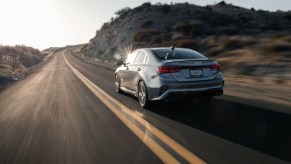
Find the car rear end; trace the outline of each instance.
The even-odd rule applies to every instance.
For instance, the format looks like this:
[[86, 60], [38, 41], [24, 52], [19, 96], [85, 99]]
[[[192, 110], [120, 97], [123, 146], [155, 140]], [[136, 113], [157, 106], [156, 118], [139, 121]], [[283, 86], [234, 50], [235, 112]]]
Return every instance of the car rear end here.
[[159, 48], [155, 49], [152, 49], [152, 51], [157, 57], [161, 64], [155, 68], [158, 75], [159, 83], [159, 88], [158, 95], [153, 96], [152, 100], [169, 100], [186, 97], [192, 96], [201, 97], [209, 97], [221, 95], [223, 94], [224, 80], [221, 72], [221, 68], [220, 64], [215, 61], [208, 59], [204, 56], [195, 51], [187, 49], [181, 49], [177, 48], [173, 50], [166, 48]]

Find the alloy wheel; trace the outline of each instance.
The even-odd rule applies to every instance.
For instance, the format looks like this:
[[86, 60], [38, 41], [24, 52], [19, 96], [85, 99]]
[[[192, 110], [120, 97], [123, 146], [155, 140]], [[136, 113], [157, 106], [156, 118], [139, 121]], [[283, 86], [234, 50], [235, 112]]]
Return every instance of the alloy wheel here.
[[145, 85], [143, 81], [142, 80], [139, 84], [138, 90], [138, 94], [139, 102], [142, 107], [145, 107], [147, 104], [147, 96], [146, 89]]

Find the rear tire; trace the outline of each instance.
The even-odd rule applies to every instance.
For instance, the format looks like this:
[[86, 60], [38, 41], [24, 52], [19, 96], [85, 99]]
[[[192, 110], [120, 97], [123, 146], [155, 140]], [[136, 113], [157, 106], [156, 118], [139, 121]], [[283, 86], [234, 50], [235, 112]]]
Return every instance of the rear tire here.
[[144, 82], [142, 81], [140, 81], [138, 85], [138, 99], [141, 106], [141, 107], [145, 108], [150, 106], [150, 100], [148, 99], [147, 90]]

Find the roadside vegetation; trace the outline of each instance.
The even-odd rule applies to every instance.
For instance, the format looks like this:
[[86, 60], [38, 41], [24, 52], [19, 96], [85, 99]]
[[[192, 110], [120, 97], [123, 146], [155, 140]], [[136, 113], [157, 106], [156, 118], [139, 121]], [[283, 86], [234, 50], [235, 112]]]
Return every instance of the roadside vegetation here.
[[0, 86], [13, 81], [18, 80], [22, 78], [27, 74], [35, 69], [34, 66], [43, 61], [44, 57], [48, 54], [46, 53], [42, 53], [37, 49], [36, 49], [22, 45], [18, 45], [16, 46], [0, 46]]

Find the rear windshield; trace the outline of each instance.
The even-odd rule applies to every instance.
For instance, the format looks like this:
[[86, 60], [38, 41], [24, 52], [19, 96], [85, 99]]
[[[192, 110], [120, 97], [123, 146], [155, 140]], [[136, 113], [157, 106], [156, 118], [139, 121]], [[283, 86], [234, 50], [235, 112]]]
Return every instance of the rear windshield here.
[[153, 54], [160, 59], [164, 60], [175, 59], [206, 59], [206, 57], [199, 53], [195, 51], [188, 49], [176, 49], [172, 51], [169, 47], [169, 49], [152, 49]]

